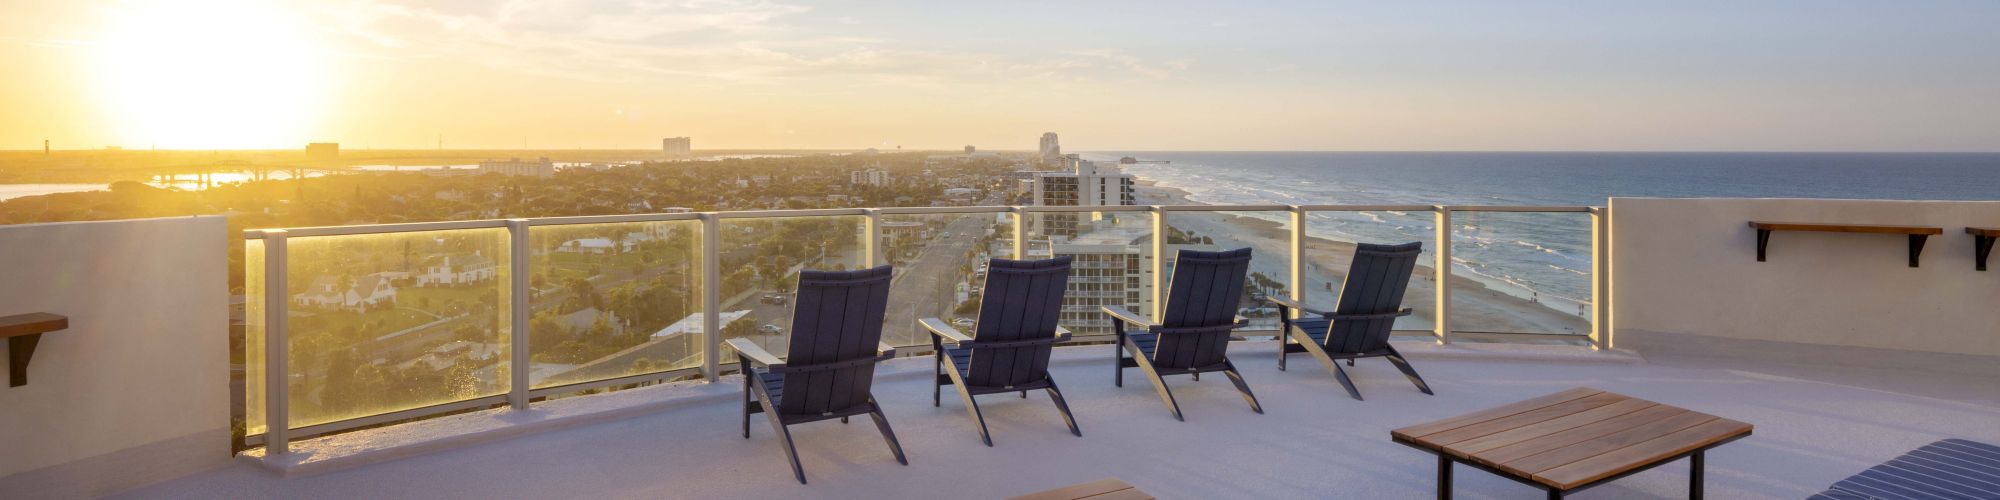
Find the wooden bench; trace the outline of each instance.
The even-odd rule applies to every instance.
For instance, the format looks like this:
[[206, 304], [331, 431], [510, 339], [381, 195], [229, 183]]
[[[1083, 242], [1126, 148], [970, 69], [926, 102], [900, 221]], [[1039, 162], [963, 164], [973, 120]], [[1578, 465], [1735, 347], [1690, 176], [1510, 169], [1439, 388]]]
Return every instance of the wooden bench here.
[[1987, 262], [1995, 243], [1996, 238], [2000, 238], [2000, 228], [1989, 228], [1967, 227], [1964, 231], [1974, 237], [1976, 271], [1987, 271]]
[[9, 374], [9, 387], [18, 387], [27, 384], [27, 369], [40, 338], [41, 334], [65, 329], [69, 326], [66, 316], [38, 312], [0, 317], [0, 338], [6, 338], [8, 342]]
[[1857, 224], [1837, 224], [1751, 221], [1747, 224], [1757, 231], [1757, 259], [1760, 263], [1766, 260], [1766, 250], [1772, 232], [1779, 231], [1824, 232], [1882, 234], [1902, 234], [1908, 237], [1909, 249], [1908, 253], [1909, 267], [1918, 267], [1920, 255], [1928, 237], [1932, 235], [1941, 235], [1944, 230], [1940, 227], [1885, 225]]
[[1117, 478], [1107, 478], [1099, 480], [1013, 497], [1009, 500], [1076, 500], [1080, 499], [1101, 500], [1149, 500], [1156, 498]]
[[1685, 457], [1691, 460], [1690, 498], [1702, 498], [1705, 450], [1751, 435], [1751, 424], [1596, 389], [1579, 388], [1451, 418], [1392, 431], [1393, 441], [1438, 455], [1438, 499], [1451, 497], [1451, 478], [1453, 463], [1464, 464], [1547, 491], [1548, 498], [1554, 499]]

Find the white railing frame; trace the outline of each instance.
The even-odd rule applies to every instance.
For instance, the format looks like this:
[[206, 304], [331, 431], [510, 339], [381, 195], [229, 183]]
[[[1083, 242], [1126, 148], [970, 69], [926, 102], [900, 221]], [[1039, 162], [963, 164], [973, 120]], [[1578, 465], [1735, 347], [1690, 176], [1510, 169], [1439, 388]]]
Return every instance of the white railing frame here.
[[[264, 388], [265, 432], [246, 436], [246, 443], [265, 443], [267, 455], [286, 454], [294, 438], [503, 404], [517, 410], [527, 410], [535, 398], [605, 387], [697, 376], [713, 384], [720, 376], [720, 241], [722, 220], [852, 216], [862, 218], [861, 254], [864, 267], [883, 263], [881, 217], [887, 215], [1010, 214], [1012, 258], [1026, 258], [1028, 218], [1034, 213], [1147, 213], [1150, 217], [1151, 312], [1157, 318], [1164, 306], [1167, 239], [1170, 212], [1285, 212], [1289, 216], [1288, 296], [1303, 301], [1307, 280], [1305, 255], [1310, 215], [1315, 212], [1432, 212], [1435, 224], [1435, 324], [1430, 332], [1397, 332], [1401, 335], [1427, 334], [1441, 345], [1460, 335], [1483, 340], [1519, 336], [1542, 338], [1571, 337], [1567, 334], [1463, 332], [1452, 329], [1452, 221], [1454, 212], [1584, 213], [1591, 217], [1592, 251], [1592, 325], [1587, 344], [1597, 350], [1612, 350], [1610, 212], [1607, 207], [1575, 206], [1407, 205], [1135, 205], [1129, 206], [1009, 206], [857, 208], [645, 214], [528, 218], [246, 230], [245, 239], [263, 239], [265, 298]], [[503, 228], [509, 232], [509, 333], [511, 369], [507, 393], [294, 428], [290, 426], [288, 374], [288, 240], [292, 238], [438, 231]], [[701, 285], [704, 348], [701, 366], [537, 388], [531, 387], [529, 334], [531, 227], [539, 226], [660, 222], [691, 221], [700, 223]], [[1079, 337], [1079, 341], [1104, 341], [1099, 337]]]

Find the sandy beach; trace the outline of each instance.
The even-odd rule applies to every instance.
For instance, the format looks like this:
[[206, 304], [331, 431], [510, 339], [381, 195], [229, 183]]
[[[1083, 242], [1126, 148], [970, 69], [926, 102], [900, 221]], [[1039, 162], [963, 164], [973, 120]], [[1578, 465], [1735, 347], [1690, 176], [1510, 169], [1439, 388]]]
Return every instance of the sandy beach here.
[[[1453, 279], [1454, 331], [1588, 334], [1590, 328], [1589, 321], [1572, 310], [1565, 311], [1500, 291], [1467, 277], [1454, 275]], [[1217, 246], [1228, 248], [1251, 247], [1258, 257], [1253, 260], [1252, 270], [1283, 281], [1288, 275], [1289, 233], [1284, 224], [1268, 220], [1226, 213], [1173, 212], [1169, 220], [1169, 226], [1212, 238]], [[1306, 301], [1309, 307], [1328, 310], [1332, 308], [1352, 255], [1354, 244], [1310, 235], [1305, 245], [1308, 258]], [[1415, 314], [1398, 320], [1397, 329], [1428, 330], [1433, 328], [1436, 274], [1427, 260], [1420, 263], [1405, 298], [1405, 305], [1416, 310]], [[1187, 192], [1141, 180], [1136, 189], [1137, 204], [1145, 205], [1201, 205], [1188, 199]]]

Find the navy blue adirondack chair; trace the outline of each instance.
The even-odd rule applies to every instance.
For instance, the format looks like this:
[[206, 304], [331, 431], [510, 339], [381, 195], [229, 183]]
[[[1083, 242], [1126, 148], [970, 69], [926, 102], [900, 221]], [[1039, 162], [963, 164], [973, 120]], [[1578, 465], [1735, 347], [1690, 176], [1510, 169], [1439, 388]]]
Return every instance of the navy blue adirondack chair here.
[[[1179, 250], [1171, 279], [1161, 322], [1155, 323], [1148, 318], [1119, 306], [1103, 306], [1101, 310], [1112, 318], [1119, 349], [1115, 353], [1115, 385], [1122, 387], [1123, 369], [1139, 367], [1152, 383], [1164, 403], [1177, 420], [1185, 420], [1162, 376], [1188, 374], [1199, 380], [1199, 373], [1220, 371], [1225, 373], [1256, 413], [1264, 413], [1260, 404], [1225, 353], [1233, 331], [1248, 324], [1246, 320], [1236, 315], [1252, 253], [1249, 248], [1216, 252]], [[1128, 324], [1140, 330], [1128, 333]]]
[[850, 416], [869, 414], [897, 459], [903, 465], [909, 464], [881, 409], [870, 391], [875, 364], [894, 357], [894, 349], [880, 343], [892, 274], [889, 266], [853, 271], [801, 271], [787, 356], [783, 360], [744, 338], [729, 339], [727, 344], [739, 354], [739, 366], [745, 377], [743, 432], [746, 439], [750, 437], [750, 413], [765, 413], [781, 441], [798, 481], [807, 482], [787, 426], [796, 424], [838, 418], [845, 423]]
[[[1279, 351], [1279, 368], [1284, 371], [1287, 356], [1292, 353], [1309, 353], [1326, 367], [1355, 400], [1362, 400], [1360, 393], [1336, 360], [1345, 360], [1351, 367], [1357, 358], [1385, 357], [1425, 394], [1435, 394], [1400, 353], [1389, 342], [1395, 319], [1412, 313], [1412, 309], [1400, 307], [1416, 262], [1422, 250], [1420, 241], [1397, 245], [1358, 244], [1350, 269], [1344, 280], [1335, 310], [1331, 312], [1314, 311], [1289, 298], [1272, 296], [1266, 299], [1279, 307], [1285, 334], [1280, 337], [1284, 347]], [[1291, 308], [1304, 311], [1300, 318], [1292, 319]]]
[[1813, 496], [1808, 500], [1906, 500], [1929, 499], [2000, 499], [2000, 446], [1962, 439], [1947, 439], [1928, 444], [1887, 462], [1870, 468], [1836, 483], [1829, 489]]
[[941, 319], [928, 317], [917, 322], [930, 333], [935, 356], [934, 406], [941, 405], [941, 386], [954, 385], [986, 445], [993, 444], [974, 396], [1019, 391], [1024, 399], [1030, 389], [1046, 390], [1074, 436], [1081, 434], [1061, 393], [1047, 369], [1053, 345], [1069, 339], [1071, 333], [1057, 324], [1070, 269], [1071, 256], [1042, 260], [991, 260], [973, 336], [966, 336]]

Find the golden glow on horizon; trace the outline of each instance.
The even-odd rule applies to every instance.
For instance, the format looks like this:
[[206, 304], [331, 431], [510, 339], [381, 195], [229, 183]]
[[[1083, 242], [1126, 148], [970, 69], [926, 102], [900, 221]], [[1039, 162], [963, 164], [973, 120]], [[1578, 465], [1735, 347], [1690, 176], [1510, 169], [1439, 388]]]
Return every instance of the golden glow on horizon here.
[[314, 45], [306, 25], [271, 2], [227, 0], [142, 0], [121, 5], [108, 12], [96, 50], [96, 85], [99, 104], [119, 129], [117, 133], [125, 144], [175, 149], [295, 148], [308, 141], [307, 134], [325, 101], [322, 68], [329, 61]]

